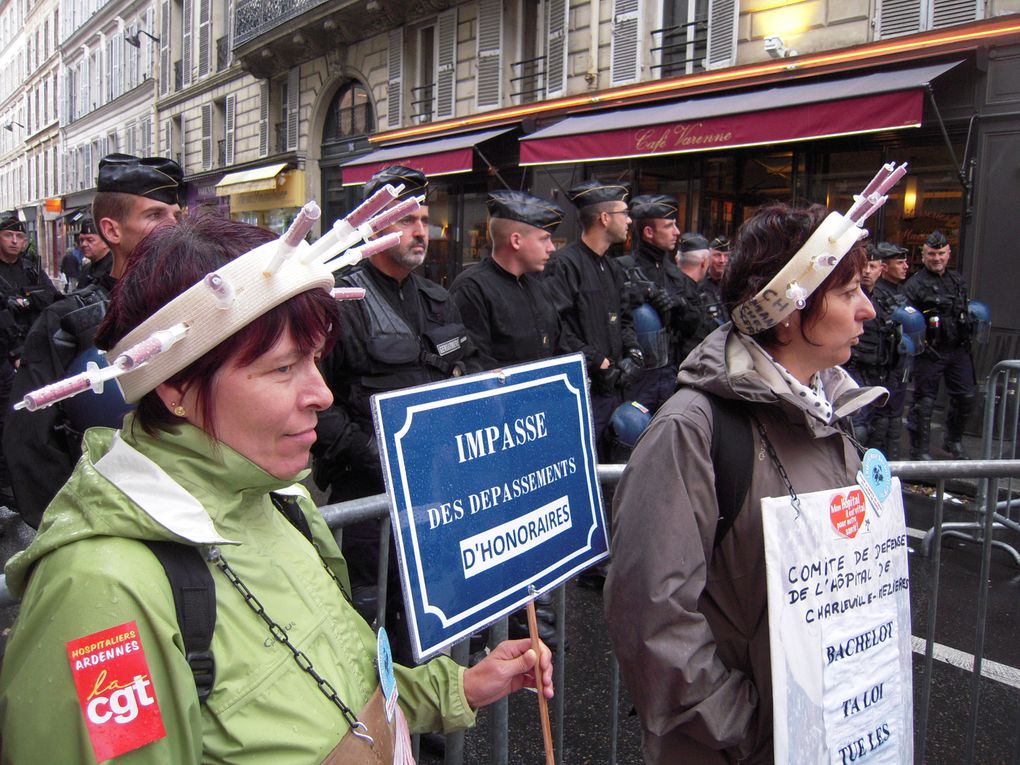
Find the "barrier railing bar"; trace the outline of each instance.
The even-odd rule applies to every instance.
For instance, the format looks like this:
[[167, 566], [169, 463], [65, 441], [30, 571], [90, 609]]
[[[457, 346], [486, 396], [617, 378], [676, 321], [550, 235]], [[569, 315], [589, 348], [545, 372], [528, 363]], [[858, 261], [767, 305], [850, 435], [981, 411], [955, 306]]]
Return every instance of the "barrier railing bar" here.
[[934, 639], [936, 624], [939, 589], [942, 527], [944, 504], [944, 480], [938, 480], [936, 488], [936, 504], [934, 517], [935, 539], [934, 551], [931, 557], [930, 596], [928, 611], [921, 710], [921, 719], [919, 724], [920, 752], [919, 762], [925, 762], [928, 718], [929, 715], [934, 656]]

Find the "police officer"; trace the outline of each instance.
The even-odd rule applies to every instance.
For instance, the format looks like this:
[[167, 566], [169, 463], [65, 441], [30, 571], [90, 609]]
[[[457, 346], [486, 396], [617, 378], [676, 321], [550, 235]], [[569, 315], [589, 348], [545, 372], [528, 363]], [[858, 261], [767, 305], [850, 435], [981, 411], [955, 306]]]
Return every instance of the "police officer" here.
[[705, 313], [719, 326], [729, 321], [729, 314], [722, 301], [721, 294], [721, 282], [731, 253], [731, 241], [726, 235], [717, 235], [709, 244], [709, 262], [705, 276], [699, 284], [699, 292]]
[[625, 199], [629, 190], [624, 186], [591, 180], [570, 188], [568, 196], [578, 210], [582, 231], [580, 239], [554, 252], [544, 272], [550, 283], [554, 303], [563, 323], [562, 341], [565, 352], [583, 352], [591, 382], [591, 400], [596, 442], [600, 460], [607, 461], [610, 443], [605, 433], [611, 415], [623, 400], [623, 390], [638, 379], [642, 371], [643, 355], [623, 299], [625, 276], [620, 264], [606, 255], [611, 245], [625, 243], [631, 221]]
[[[30, 330], [12, 395], [14, 399], [66, 376], [72, 368], [98, 359], [92, 340], [105, 313], [111, 291], [138, 242], [156, 226], [174, 224], [179, 217], [184, 196], [183, 172], [177, 163], [161, 157], [140, 158], [122, 154], [110, 154], [100, 160], [92, 218], [83, 222], [81, 238], [90, 258], [96, 258], [79, 288], [44, 310]], [[33, 412], [26, 410], [12, 412], [3, 433], [3, 450], [10, 464], [18, 510], [25, 522], [36, 528], [46, 507], [70, 475], [81, 453], [81, 436], [85, 428], [97, 425], [117, 427], [127, 407], [116, 386], [107, 384], [101, 396], [89, 392], [67, 402]]]
[[656, 313], [662, 328], [656, 332], [644, 331], [638, 315], [633, 315], [636, 333], [644, 355], [644, 370], [640, 377], [626, 392], [626, 399], [638, 401], [653, 414], [675, 391], [680, 347], [684, 339], [696, 330], [700, 318], [696, 306], [689, 302], [687, 280], [675, 264], [674, 255], [679, 235], [677, 220], [679, 208], [675, 199], [665, 195], [642, 195], [632, 198], [629, 208], [638, 244], [634, 254], [621, 257], [617, 261], [623, 268], [626, 275], [626, 288], [632, 309], [649, 311], [641, 305], [650, 306]]
[[[874, 290], [882, 269], [879, 249], [870, 243], [865, 247], [868, 259], [861, 273], [861, 287], [875, 306], [875, 317], [864, 322], [863, 331], [856, 346], [851, 349], [851, 358], [844, 368], [861, 387], [885, 386], [890, 369], [895, 362], [896, 329], [888, 314], [883, 315], [875, 303]], [[875, 413], [875, 406], [869, 405], [856, 412], [852, 420], [858, 439], [869, 446], [875, 445], [870, 442], [869, 432]]]
[[903, 285], [909, 273], [908, 253], [906, 249], [888, 242], [880, 242], [876, 248], [882, 269], [871, 295], [872, 302], [876, 311], [876, 320], [887, 321], [886, 328], [891, 335], [885, 339], [891, 346], [884, 385], [890, 393], [885, 406], [873, 411], [867, 444], [881, 450], [890, 461], [899, 460], [903, 413], [905, 409], [907, 381], [912, 364], [912, 357], [899, 348], [900, 326], [895, 322], [896, 311], [908, 305], [903, 290]]
[[486, 368], [493, 368], [554, 356], [557, 352], [560, 334], [560, 318], [553, 306], [547, 282], [540, 277], [554, 248], [551, 236], [562, 220], [564, 212], [553, 203], [520, 191], [494, 191], [489, 194], [487, 204], [492, 251], [490, 256], [459, 274], [449, 290]]
[[[330, 503], [379, 494], [385, 490], [370, 408], [372, 394], [438, 381], [482, 369], [481, 360], [464, 326], [457, 306], [443, 287], [414, 273], [426, 257], [429, 240], [429, 212], [427, 203], [383, 231], [401, 233], [400, 242], [337, 276], [337, 286], [365, 288], [365, 300], [340, 302], [341, 330], [335, 346], [323, 363], [324, 378], [334, 394], [334, 405], [319, 414], [315, 449], [315, 479], [320, 488], [329, 490]], [[355, 607], [371, 622], [378, 608], [375, 599], [379, 553], [379, 520], [370, 520], [345, 527], [342, 547], [349, 569]], [[386, 624], [393, 644], [394, 660], [403, 663], [413, 661], [395, 554], [390, 554]], [[391, 166], [375, 174], [364, 187], [366, 199], [387, 184], [404, 186], [400, 199], [429, 194], [426, 176], [421, 172], [402, 166]]]
[[91, 216], [86, 216], [80, 224], [79, 243], [85, 263], [78, 284], [78, 288], [82, 289], [94, 283], [104, 281], [104, 277], [111, 273], [114, 261], [110, 247], [100, 236]]
[[714, 317], [707, 311], [702, 303], [699, 286], [707, 275], [710, 259], [710, 249], [708, 240], [700, 233], [688, 232], [680, 236], [677, 263], [684, 276], [684, 287], [688, 304], [694, 307], [699, 321], [693, 331], [682, 340], [678, 360], [682, 364], [687, 355], [696, 347], [719, 325]]
[[0, 214], [0, 296], [4, 297], [0, 308], [6, 315], [3, 322], [8, 328], [11, 338], [10, 353], [14, 361], [20, 357], [22, 344], [32, 323], [42, 310], [61, 295], [50, 280], [27, 255], [28, 241], [23, 225], [14, 210]]
[[947, 409], [943, 446], [954, 459], [966, 459], [962, 438], [965, 424], [975, 405], [976, 381], [970, 350], [970, 326], [967, 285], [958, 272], [947, 270], [952, 248], [942, 231], [936, 230], [930, 234], [922, 248], [923, 268], [907, 281], [904, 290], [908, 302], [922, 312], [927, 322], [927, 350], [914, 360], [914, 396], [908, 424], [911, 443], [910, 457], [914, 460], [930, 460], [930, 431], [932, 415], [941, 378], [945, 379], [949, 400]]

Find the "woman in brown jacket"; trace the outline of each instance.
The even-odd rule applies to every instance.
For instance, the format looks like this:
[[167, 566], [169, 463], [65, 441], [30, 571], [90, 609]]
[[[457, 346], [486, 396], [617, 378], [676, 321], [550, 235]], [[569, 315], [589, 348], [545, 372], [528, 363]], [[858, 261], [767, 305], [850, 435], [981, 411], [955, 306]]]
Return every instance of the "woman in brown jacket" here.
[[[679, 375], [680, 390], [661, 408], [635, 448], [615, 496], [613, 557], [604, 595], [610, 635], [630, 695], [642, 721], [644, 755], [646, 763], [772, 762], [772, 696], [761, 498], [817, 491], [855, 483], [861, 451], [850, 435], [849, 414], [884, 395], [884, 389], [860, 389], [841, 368], [874, 310], [859, 286], [864, 257], [856, 226], [839, 235], [847, 220], [818, 206], [803, 210], [776, 203], [762, 209], [742, 226], [723, 286], [723, 299], [735, 322], [716, 329], [682, 364]], [[720, 511], [715, 482], [740, 482], [741, 477], [724, 472], [733, 466], [712, 464], [713, 418], [711, 397], [736, 401], [749, 419], [753, 453], [748, 491], [723, 538], [715, 540]], [[828, 269], [815, 265], [823, 257]]]

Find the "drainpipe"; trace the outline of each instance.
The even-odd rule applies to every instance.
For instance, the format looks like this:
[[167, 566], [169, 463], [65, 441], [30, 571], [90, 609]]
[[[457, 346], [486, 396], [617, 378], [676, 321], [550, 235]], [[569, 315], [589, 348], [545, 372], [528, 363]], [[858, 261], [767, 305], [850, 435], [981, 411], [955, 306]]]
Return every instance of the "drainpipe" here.
[[598, 60], [599, 38], [600, 14], [600, 4], [599, 0], [590, 0], [590, 33], [589, 56], [589, 68], [585, 75], [585, 79], [589, 87], [597, 88], [598, 82]]

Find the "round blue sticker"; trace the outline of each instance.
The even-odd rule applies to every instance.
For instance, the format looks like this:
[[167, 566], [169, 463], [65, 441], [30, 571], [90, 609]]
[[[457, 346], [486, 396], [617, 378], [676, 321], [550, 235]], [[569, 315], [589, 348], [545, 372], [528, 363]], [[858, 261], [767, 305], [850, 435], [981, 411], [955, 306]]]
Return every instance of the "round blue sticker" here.
[[381, 689], [386, 700], [390, 699], [396, 687], [391, 649], [385, 627], [380, 627], [377, 636], [377, 663]]
[[892, 478], [889, 464], [885, 456], [880, 450], [872, 448], [867, 450], [863, 457], [861, 471], [863, 477], [880, 501], [884, 502], [890, 494], [892, 489], [891, 482]]

